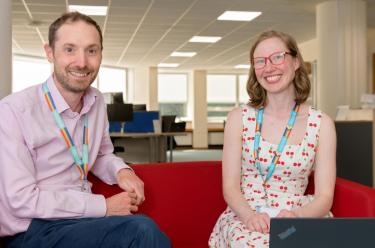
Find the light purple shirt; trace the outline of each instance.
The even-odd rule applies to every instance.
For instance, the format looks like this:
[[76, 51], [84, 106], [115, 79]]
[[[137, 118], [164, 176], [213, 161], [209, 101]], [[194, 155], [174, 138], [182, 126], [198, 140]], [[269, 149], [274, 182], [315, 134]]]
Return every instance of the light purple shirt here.
[[[13, 235], [17, 233], [26, 231], [32, 218], [55, 219], [93, 217], [100, 217], [105, 216], [106, 210], [105, 196], [81, 192], [81, 186], [80, 173], [47, 105], [42, 90], [42, 86], [40, 84], [9, 96], [0, 101], [0, 236]], [[88, 112], [89, 136], [89, 166], [92, 172], [107, 184], [116, 184], [116, 173], [123, 168], [129, 168], [121, 159], [113, 155], [113, 146], [109, 137], [106, 109], [103, 97], [97, 89], [91, 87], [85, 92], [83, 108], [79, 114], [72, 111], [56, 87], [52, 77], [47, 80], [49, 88], [57, 109], [64, 121], [81, 157], [84, 120], [84, 114]]]

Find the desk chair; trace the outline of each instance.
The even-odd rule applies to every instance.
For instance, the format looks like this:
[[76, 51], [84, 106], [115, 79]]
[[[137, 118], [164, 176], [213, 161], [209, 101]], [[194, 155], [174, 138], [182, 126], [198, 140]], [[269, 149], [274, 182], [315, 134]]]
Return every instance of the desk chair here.
[[163, 115], [161, 116], [162, 132], [171, 132], [172, 124], [176, 122], [175, 121], [176, 115]]
[[[122, 127], [122, 123], [117, 121], [112, 121], [110, 122], [109, 123], [109, 132], [121, 132]], [[114, 147], [114, 154], [125, 151], [124, 147], [120, 146], [115, 146], [115, 142], [116, 138], [111, 137], [111, 140]]]
[[[176, 115], [163, 115], [162, 117], [161, 115], [162, 128], [162, 132], [184, 132], [186, 127], [186, 122], [175, 122]], [[174, 137], [167, 137], [167, 144], [171, 143], [170, 142], [170, 139], [173, 139], [173, 144], [171, 148], [173, 149], [177, 147], [177, 144]]]
[[[121, 152], [125, 152], [125, 151], [124, 147], [120, 146], [114, 146], [114, 152], [112, 153], [116, 154]], [[114, 140], [115, 139], [111, 138], [113, 144], [114, 144]]]
[[[162, 117], [161, 115], [161, 120], [162, 132], [172, 132], [172, 126], [175, 121], [176, 115], [163, 115]], [[175, 149], [175, 141], [173, 138], [173, 146], [171, 147], [169, 147], [170, 141], [170, 139], [174, 137], [168, 137], [167, 138], [167, 148], [173, 149], [174, 147]]]
[[[185, 132], [186, 126], [186, 122], [176, 122], [172, 124], [171, 129], [170, 131], [173, 132]], [[176, 148], [177, 146], [177, 144], [175, 140], [175, 137], [171, 137], [173, 138], [173, 148]]]

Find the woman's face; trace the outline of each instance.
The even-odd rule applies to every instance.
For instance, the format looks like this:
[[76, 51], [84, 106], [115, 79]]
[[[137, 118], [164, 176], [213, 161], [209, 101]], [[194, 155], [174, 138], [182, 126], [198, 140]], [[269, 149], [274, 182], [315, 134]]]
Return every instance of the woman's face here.
[[[254, 55], [255, 63], [259, 62], [258, 66], [262, 64], [262, 60], [264, 61], [264, 59], [257, 59], [258, 58], [266, 58], [265, 60], [266, 64], [263, 68], [259, 68], [255, 65], [254, 67], [257, 80], [265, 90], [269, 93], [279, 93], [291, 88], [294, 87], [292, 83], [295, 76], [295, 71], [298, 69], [300, 64], [297, 58], [294, 57], [289, 54], [283, 54], [283, 52], [290, 52], [282, 40], [276, 37], [273, 37], [260, 42], [257, 46], [254, 51]], [[270, 60], [272, 54], [273, 60], [278, 64], [272, 64]]]

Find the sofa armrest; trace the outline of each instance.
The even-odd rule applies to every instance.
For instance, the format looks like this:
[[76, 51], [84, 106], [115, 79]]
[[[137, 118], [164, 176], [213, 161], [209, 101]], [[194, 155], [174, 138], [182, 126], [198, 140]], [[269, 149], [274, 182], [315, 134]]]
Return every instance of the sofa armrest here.
[[375, 189], [358, 183], [341, 178], [336, 178], [335, 192], [333, 205], [332, 210], [334, 216], [339, 217], [375, 217]]
[[[333, 204], [331, 210], [335, 217], [375, 217], [375, 189], [343, 178], [337, 177], [336, 180], [335, 187]], [[314, 177], [313, 172], [309, 178], [309, 183], [305, 194], [314, 194]]]

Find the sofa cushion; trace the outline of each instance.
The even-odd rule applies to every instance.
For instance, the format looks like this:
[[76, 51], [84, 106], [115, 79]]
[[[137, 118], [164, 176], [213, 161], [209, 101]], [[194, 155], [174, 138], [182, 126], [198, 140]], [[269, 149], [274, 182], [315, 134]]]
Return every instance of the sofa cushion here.
[[[226, 206], [222, 195], [221, 174], [221, 162], [215, 161], [207, 162], [186, 162], [174, 163], [154, 164], [132, 165], [132, 167], [145, 184], [145, 195], [146, 199], [143, 205], [139, 208], [139, 213], [145, 213], [154, 220], [172, 241], [174, 247], [207, 247], [209, 236], [218, 217], [224, 210]], [[117, 187], [105, 186], [95, 187], [99, 185], [95, 180], [93, 191], [108, 196], [119, 191]]]

